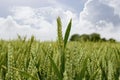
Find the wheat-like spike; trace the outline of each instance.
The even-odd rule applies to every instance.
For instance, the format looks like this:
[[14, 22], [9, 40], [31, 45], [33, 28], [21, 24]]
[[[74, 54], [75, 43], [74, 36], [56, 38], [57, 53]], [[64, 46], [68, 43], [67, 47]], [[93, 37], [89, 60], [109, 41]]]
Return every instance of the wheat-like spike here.
[[58, 44], [59, 48], [63, 48], [64, 46], [63, 38], [62, 33], [62, 23], [60, 17], [58, 17], [57, 20], [57, 30], [58, 34], [57, 32], [58, 38]]
[[10, 78], [10, 80], [14, 80], [14, 70], [12, 69], [14, 66], [14, 61], [13, 52], [13, 48], [10, 43], [8, 46], [8, 68], [7, 77], [5, 77], [9, 80]]

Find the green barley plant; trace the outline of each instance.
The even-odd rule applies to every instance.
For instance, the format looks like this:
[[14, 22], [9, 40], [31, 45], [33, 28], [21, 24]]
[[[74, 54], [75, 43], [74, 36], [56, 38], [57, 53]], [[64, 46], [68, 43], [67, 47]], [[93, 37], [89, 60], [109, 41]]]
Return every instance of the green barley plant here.
[[58, 17], [57, 20], [57, 29], [58, 35], [57, 33], [58, 37], [58, 50], [60, 58], [59, 64], [60, 62], [60, 68], [58, 68], [54, 61], [53, 61], [51, 57], [49, 57], [51, 62], [53, 66], [54, 71], [57, 73], [58, 74], [56, 74], [59, 80], [63, 80], [63, 76], [65, 69], [65, 50], [68, 39], [70, 33], [72, 22], [72, 18], [70, 21], [67, 27], [64, 39], [63, 41], [62, 30], [62, 23], [60, 17]]

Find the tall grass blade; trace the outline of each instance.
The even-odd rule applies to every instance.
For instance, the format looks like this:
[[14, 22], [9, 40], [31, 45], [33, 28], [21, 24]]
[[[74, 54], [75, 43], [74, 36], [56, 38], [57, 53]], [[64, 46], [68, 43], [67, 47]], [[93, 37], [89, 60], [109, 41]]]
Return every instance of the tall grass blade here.
[[62, 75], [61, 75], [59, 70], [57, 66], [51, 57], [49, 56], [50, 61], [53, 67], [54, 71], [56, 74], [59, 80], [62, 80]]
[[64, 46], [65, 48], [69, 37], [72, 24], [72, 19], [71, 19], [67, 27], [64, 38]]
[[87, 63], [88, 57], [86, 57], [82, 65], [81, 71], [77, 74], [75, 80], [83, 80], [83, 79], [85, 76], [85, 72], [87, 68]]

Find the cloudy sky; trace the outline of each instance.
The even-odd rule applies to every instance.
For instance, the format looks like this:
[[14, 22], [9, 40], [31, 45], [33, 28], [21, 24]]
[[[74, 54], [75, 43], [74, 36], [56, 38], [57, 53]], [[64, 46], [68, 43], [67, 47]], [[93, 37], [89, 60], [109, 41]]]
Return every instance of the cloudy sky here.
[[100, 36], [102, 37], [106, 37], [107, 39], [111, 38], [115, 38], [115, 39], [120, 41], [120, 1], [118, 0], [8, 0], [0, 0], [0, 38], [5, 39], [16, 39], [18, 34], [22, 36], [27, 36], [28, 38], [32, 35], [33, 35], [38, 39], [43, 41], [44, 40], [56, 40], [56, 19], [59, 15], [61, 17], [63, 24], [63, 34], [65, 30], [68, 23], [71, 18], [73, 19], [73, 23], [71, 33], [71, 35], [76, 33], [80, 34], [87, 33], [89, 34], [90, 33], [96, 32], [102, 35]]

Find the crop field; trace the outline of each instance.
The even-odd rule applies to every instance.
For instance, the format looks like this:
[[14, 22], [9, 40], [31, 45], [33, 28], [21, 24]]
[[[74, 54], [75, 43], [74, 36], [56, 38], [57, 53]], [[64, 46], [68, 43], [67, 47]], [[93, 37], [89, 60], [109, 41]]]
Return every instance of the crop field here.
[[19, 38], [16, 40], [12, 40], [8, 41], [0, 40], [0, 80], [120, 80], [120, 43], [100, 42], [68, 42], [69, 33], [70, 33], [72, 19], [69, 23], [64, 37], [63, 39], [62, 34], [62, 29], [60, 18], [57, 19], [58, 29], [58, 37], [57, 41], [51, 42], [41, 42], [34, 39], [36, 38], [32, 37], [30, 38], [32, 39], [27, 40]]
[[[65, 60], [62, 60], [65, 62], [63, 62], [60, 61], [61, 53], [60, 53], [58, 48], [57, 43], [51, 42], [45, 42], [29, 41], [25, 42], [23, 41], [17, 40], [15, 41], [11, 41], [7, 42], [3, 41], [0, 41], [0, 79], [3, 80], [120, 80], [120, 44], [116, 43], [93, 43], [89, 42], [85, 43], [73, 42], [69, 42], [64, 52], [65, 52]], [[64, 71], [61, 74], [60, 69]], [[55, 62], [55, 66], [54, 64]], [[62, 62], [62, 66], [61, 65]]]

